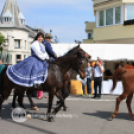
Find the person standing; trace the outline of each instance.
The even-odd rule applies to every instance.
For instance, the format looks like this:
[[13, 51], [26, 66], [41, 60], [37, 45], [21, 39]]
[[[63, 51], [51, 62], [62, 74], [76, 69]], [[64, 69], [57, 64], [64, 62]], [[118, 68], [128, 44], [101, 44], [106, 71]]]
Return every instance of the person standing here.
[[[97, 59], [96, 64], [94, 68], [94, 87], [95, 91], [93, 99], [94, 98], [101, 98], [101, 92], [102, 84], [102, 80], [103, 78], [102, 77], [104, 72], [104, 68], [102, 64], [101, 64], [99, 60], [98, 61]], [[99, 94], [97, 97], [97, 89], [99, 86]]]
[[85, 78], [80, 81], [82, 81], [82, 85], [83, 95], [81, 96], [85, 96], [86, 95], [85, 90], [87, 81], [87, 77], [85, 77]]
[[93, 69], [88, 61], [88, 68], [86, 68], [87, 80], [87, 94], [90, 95], [91, 93], [91, 84], [93, 73]]

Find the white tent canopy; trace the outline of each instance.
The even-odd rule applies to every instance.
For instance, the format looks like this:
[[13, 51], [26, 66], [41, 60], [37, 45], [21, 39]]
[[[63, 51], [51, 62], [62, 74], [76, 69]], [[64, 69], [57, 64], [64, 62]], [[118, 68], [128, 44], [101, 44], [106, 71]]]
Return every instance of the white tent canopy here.
[[[98, 57], [99, 57], [104, 60], [110, 61], [115, 60], [127, 59], [128, 60], [134, 60], [134, 45], [126, 44], [81, 44], [81, 48], [85, 51], [92, 56], [92, 60], [96, 60], [97, 58]], [[52, 44], [52, 46], [54, 50], [57, 54], [59, 56], [61, 56], [74, 47], [78, 45], [75, 44]]]

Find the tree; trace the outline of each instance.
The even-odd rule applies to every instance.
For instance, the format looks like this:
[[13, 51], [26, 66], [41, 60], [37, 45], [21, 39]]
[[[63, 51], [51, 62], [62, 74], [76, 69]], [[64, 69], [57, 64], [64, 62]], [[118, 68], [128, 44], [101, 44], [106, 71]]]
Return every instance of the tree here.
[[0, 51], [2, 51], [3, 50], [1, 45], [6, 42], [4, 35], [3, 36], [0, 32]]

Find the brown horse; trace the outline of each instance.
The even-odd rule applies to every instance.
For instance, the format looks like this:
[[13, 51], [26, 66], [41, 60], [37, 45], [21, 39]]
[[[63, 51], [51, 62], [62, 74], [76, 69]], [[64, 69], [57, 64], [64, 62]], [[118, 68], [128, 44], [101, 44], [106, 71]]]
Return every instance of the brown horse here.
[[[58, 99], [59, 97], [59, 93], [62, 89], [62, 94], [66, 94], [65, 96], [65, 100], [69, 95], [69, 93], [67, 87], [71, 77], [72, 69], [71, 69], [64, 75], [63, 80], [63, 86], [61, 90], [60, 89], [58, 93], [57, 91], [56, 95]], [[14, 93], [13, 101], [12, 103], [12, 107], [15, 108], [16, 106], [15, 101], [16, 103], [17, 97], [18, 95], [18, 102], [20, 107], [25, 108], [23, 102], [24, 94], [24, 90], [21, 94], [21, 92], [18, 92], [18, 90], [15, 90]], [[38, 110], [38, 108], [34, 103], [31, 96], [32, 94], [32, 90], [27, 90], [27, 96], [31, 105], [31, 108], [34, 110]], [[66, 55], [79, 51], [85, 52], [81, 49], [80, 45], [79, 45], [69, 51], [67, 54], [64, 55]], [[68, 108], [65, 104], [65, 102], [64, 100], [63, 106], [63, 110], [66, 111], [68, 110]], [[90, 60], [91, 56], [85, 53], [86, 54], [85, 57], [89, 58]], [[59, 101], [57, 101], [57, 104], [61, 102]]]
[[111, 121], [114, 117], [115, 118], [119, 111], [119, 106], [122, 100], [125, 100], [123, 99], [127, 98], [126, 102], [129, 114], [132, 119], [133, 120], [134, 120], [134, 116], [132, 111], [131, 104], [133, 96], [134, 90], [134, 70], [129, 70], [121, 67], [119, 68], [114, 72], [113, 81], [113, 86], [111, 90], [112, 92], [115, 88], [118, 80], [121, 79], [122, 81], [122, 82], [124, 89], [123, 93], [116, 99], [116, 105], [114, 113], [113, 112], [111, 119], [110, 119]]
[[[60, 89], [61, 89], [63, 85], [62, 80], [63, 82], [63, 77], [71, 68], [80, 74], [81, 77], [85, 77], [86, 76], [83, 66], [83, 57], [84, 59], [86, 54], [87, 56], [87, 54], [81, 51], [79, 51], [72, 54], [65, 56], [63, 56], [57, 59], [54, 62], [50, 63], [48, 70], [48, 75], [47, 79], [43, 85], [44, 85], [45, 89], [47, 89], [49, 93], [49, 105], [47, 115], [48, 121], [54, 121], [54, 117], [51, 115], [56, 115], [57, 113], [63, 105], [64, 101], [64, 93], [63, 96], [60, 94], [59, 93], [60, 104], [56, 107], [52, 113], [51, 112], [52, 105], [54, 96], [59, 90]], [[38, 90], [34, 88], [30, 88], [20, 86], [14, 83], [8, 78], [6, 73], [6, 69], [5, 68], [4, 73], [3, 77], [2, 74], [0, 77], [2, 77], [3, 81], [4, 82], [0, 83], [0, 118], [1, 116], [1, 111], [2, 103], [7, 99], [11, 92], [13, 88], [16, 88], [18, 90], [23, 91], [27, 88], [27, 90]], [[41, 88], [42, 87], [38, 88], [41, 89]]]

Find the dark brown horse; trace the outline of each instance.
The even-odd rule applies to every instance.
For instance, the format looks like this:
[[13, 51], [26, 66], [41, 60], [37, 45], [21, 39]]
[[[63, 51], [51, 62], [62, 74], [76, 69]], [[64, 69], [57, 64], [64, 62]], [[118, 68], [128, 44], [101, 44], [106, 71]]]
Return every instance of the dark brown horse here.
[[[62, 94], [65, 94], [65, 100], [69, 95], [69, 93], [67, 87], [71, 77], [72, 69], [71, 69], [64, 75], [63, 79], [64, 77], [63, 81]], [[12, 107], [15, 108], [16, 106], [15, 101], [16, 103], [17, 97], [18, 95], [18, 102], [20, 107], [25, 108], [23, 102], [24, 94], [24, 90], [21, 94], [21, 92], [18, 92], [18, 90], [15, 90], [14, 93], [13, 101], [12, 103]], [[38, 108], [34, 103], [31, 96], [32, 94], [32, 90], [27, 90], [27, 96], [31, 105], [31, 108], [35, 110], [38, 110]], [[78, 46], [72, 49], [66, 54], [64, 55], [68, 56], [66, 55], [79, 51], [85, 52], [80, 48], [79, 44]], [[64, 100], [63, 106], [63, 110], [67, 111], [68, 109], [69, 108], [65, 105], [65, 101]], [[61, 90], [57, 90], [60, 91], [56, 93], [57, 99], [59, 95], [59, 92], [61, 92]], [[87, 54], [86, 53], [85, 57], [90, 58], [92, 57], [90, 56]], [[59, 102], [56, 104], [60, 103], [60, 101], [56, 101]]]
[[113, 81], [113, 86], [111, 90], [112, 92], [115, 88], [117, 83], [117, 81], [121, 79], [123, 86], [124, 90], [122, 94], [116, 99], [116, 105], [114, 113], [113, 113], [111, 118], [109, 119], [111, 120], [116, 117], [116, 116], [119, 112], [119, 106], [122, 100], [125, 100], [123, 99], [127, 98], [126, 102], [129, 114], [132, 119], [133, 120], [134, 120], [134, 116], [132, 111], [131, 104], [133, 96], [134, 90], [134, 69], [131, 69], [131, 70], [120, 67], [121, 68], [119, 68], [114, 72]]
[[[57, 59], [54, 62], [50, 63], [48, 70], [48, 75], [47, 79], [43, 85], [48, 91], [49, 93], [49, 105], [47, 114], [48, 120], [49, 121], [54, 121], [54, 117], [50, 115], [54, 115], [58, 114], [57, 113], [63, 105], [64, 101], [64, 92], [62, 97], [59, 91], [59, 94], [60, 104], [56, 107], [52, 113], [53, 114], [51, 114], [51, 110], [54, 96], [63, 86], [63, 78], [66, 73], [72, 68], [73, 69], [80, 74], [81, 77], [85, 77], [86, 76], [83, 66], [83, 58], [85, 58], [86, 53], [82, 52], [83, 51], [79, 51], [72, 54], [65, 56], [63, 56]], [[18, 85], [14, 83], [7, 77], [6, 70], [4, 70], [4, 74], [3, 76], [1, 75], [0, 77], [2, 77], [3, 81], [4, 82], [0, 83], [0, 92], [1, 90], [0, 99], [0, 117], [1, 115], [1, 111], [2, 103], [7, 99], [11, 92], [13, 88], [16, 88], [19, 92], [19, 90], [22, 91], [22, 90], [25, 91], [26, 87], [23, 87]], [[36, 90], [38, 89], [31, 88], [27, 88], [27, 90]], [[41, 90], [41, 87], [43, 91], [42, 85], [39, 89]]]

